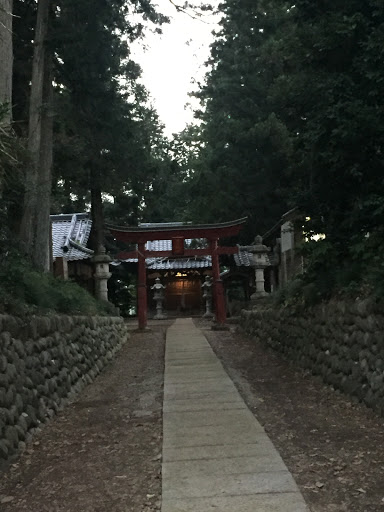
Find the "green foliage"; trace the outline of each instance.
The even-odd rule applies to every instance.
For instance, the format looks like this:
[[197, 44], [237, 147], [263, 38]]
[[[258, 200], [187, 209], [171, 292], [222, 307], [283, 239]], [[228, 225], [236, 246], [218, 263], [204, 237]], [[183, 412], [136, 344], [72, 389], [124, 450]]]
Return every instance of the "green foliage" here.
[[[137, 81], [142, 70], [130, 57], [130, 43], [143, 35], [143, 21], [148, 21], [157, 26], [168, 20], [154, 9], [152, 2], [144, 0], [124, 2], [120, 1], [86, 0], [81, 5], [75, 0], [62, 2], [60, 14], [55, 23], [54, 45], [59, 59], [56, 82], [61, 85], [57, 90], [57, 105], [59, 116], [56, 121], [54, 202], [56, 211], [82, 211], [90, 200], [90, 188], [114, 197], [117, 208], [108, 204], [107, 218], [111, 221], [137, 223], [148, 191], [155, 176], [160, 173], [163, 166], [162, 129], [156, 113], [148, 105], [148, 93]], [[120, 206], [128, 204], [129, 208], [123, 212]]]
[[380, 293], [384, 290], [381, 236], [383, 232], [384, 197], [380, 192], [384, 185], [384, 97], [381, 91], [384, 80], [384, 4], [375, 0], [348, 0], [315, 2], [308, 0], [299, 0], [293, 4], [276, 0], [224, 0], [220, 6], [223, 16], [221, 27], [211, 48], [210, 68], [205, 83], [197, 94], [201, 101], [201, 111], [196, 114], [202, 121], [201, 133], [202, 143], [198, 161], [195, 165], [190, 189], [194, 199], [188, 206], [197, 218], [212, 221], [249, 215], [249, 224], [242, 236], [249, 241], [255, 234], [267, 231], [289, 207], [295, 206], [311, 219], [308, 225], [309, 234], [324, 233], [325, 240], [304, 244], [306, 271], [302, 279], [281, 295], [311, 304], [334, 293]]
[[131, 316], [136, 313], [137, 293], [137, 270], [136, 265], [134, 266], [127, 264], [123, 264], [112, 268], [112, 275], [108, 283], [109, 295], [114, 305], [119, 308], [120, 314], [125, 317]]
[[26, 156], [25, 150], [22, 140], [16, 136], [15, 132], [8, 126], [4, 125], [4, 119], [9, 107], [6, 105], [0, 103], [0, 189], [5, 189], [9, 188], [14, 184], [16, 180], [21, 178], [21, 169]]
[[73, 282], [55, 278], [50, 274], [46, 274], [35, 271], [27, 262], [23, 256], [15, 249], [9, 249], [6, 254], [0, 254], [0, 311], [20, 315], [31, 313], [42, 313], [48, 311], [69, 314], [78, 314], [93, 315], [114, 313], [111, 305], [96, 300], [85, 290]]
[[199, 127], [190, 124], [180, 133], [174, 135], [172, 141], [161, 140], [156, 142], [156, 147], [161, 149], [161, 155], [158, 150], [156, 171], [152, 174], [150, 186], [144, 195], [145, 207], [142, 213], [143, 219], [150, 222], [190, 221], [193, 217], [190, 207], [197, 199], [192, 188], [192, 177], [199, 164], [199, 151], [202, 145]]
[[11, 234], [17, 224], [17, 220], [20, 216], [20, 203], [23, 191], [24, 171], [25, 165], [27, 161], [27, 155], [24, 144], [24, 140], [14, 132], [12, 128], [3, 124], [4, 115], [7, 110], [7, 106], [0, 104], [0, 205], [0, 254], [4, 253], [9, 247]]
[[[102, 0], [66, 1], [61, 1], [55, 3], [55, 11], [49, 44], [55, 56], [54, 80], [55, 86], [54, 149], [52, 213], [84, 211], [91, 202], [91, 188], [114, 197], [129, 196], [131, 209], [120, 219], [137, 222], [150, 191], [152, 182], [158, 174], [165, 173], [162, 128], [156, 113], [148, 105], [148, 92], [137, 82], [141, 69], [131, 58], [130, 45], [151, 29], [159, 31], [162, 24], [169, 20], [157, 11], [152, 0], [107, 1]], [[25, 135], [27, 128], [28, 102], [36, 11], [36, 2], [14, 1], [14, 102], [13, 115], [18, 133]], [[117, 213], [110, 215], [118, 219]]]
[[[91, 202], [90, 188], [113, 197], [113, 202], [105, 205], [107, 219], [114, 222], [135, 224], [141, 220], [152, 221], [191, 220], [198, 222], [227, 220], [248, 215], [249, 221], [241, 240], [249, 243], [256, 234], [266, 232], [288, 208], [296, 206], [310, 218], [308, 234], [325, 233], [325, 240], [307, 243], [303, 249], [306, 265], [305, 276], [281, 294], [284, 299], [313, 303], [333, 293], [376, 293], [384, 296], [383, 242], [384, 182], [384, 97], [381, 90], [384, 79], [384, 3], [378, 0], [325, 0], [318, 2], [299, 0], [293, 4], [278, 0], [223, 0], [220, 7], [224, 17], [211, 49], [210, 69], [197, 95], [201, 102], [201, 110], [195, 114], [201, 121], [200, 127], [189, 127], [170, 142], [162, 135], [162, 127], [156, 114], [147, 104], [148, 94], [137, 82], [141, 68], [130, 59], [130, 42], [142, 36], [145, 19], [158, 27], [167, 20], [157, 13], [151, 0], [83, 0], [59, 0], [50, 43], [55, 53], [56, 114], [55, 118], [54, 211], [82, 211]], [[13, 117], [18, 135], [25, 135], [36, 2], [14, 1], [14, 100]], [[5, 183], [12, 178], [20, 160], [11, 134], [0, 132], [0, 180]], [[3, 219], [9, 220], [12, 206], [20, 203], [17, 182], [4, 186]], [[1, 221], [1, 242], [4, 254], [10, 243]], [[30, 276], [24, 286], [38, 286], [36, 275]]]
[[365, 295], [370, 293], [382, 299], [384, 296], [384, 261], [383, 257], [384, 249], [384, 228], [382, 227], [371, 232], [367, 235], [362, 237], [355, 237], [352, 241], [349, 260], [351, 268], [356, 270], [356, 274], [351, 282], [359, 285], [359, 292]]
[[283, 287], [274, 294], [274, 302], [281, 304], [310, 306], [334, 296], [345, 296], [350, 298], [372, 296], [378, 299], [384, 298], [384, 261], [382, 256], [384, 249], [384, 239], [382, 229], [365, 236], [352, 237], [348, 244], [342, 244], [326, 239], [317, 241], [311, 240], [305, 243], [298, 249], [304, 258], [305, 266], [304, 273]]
[[302, 281], [300, 279], [296, 279], [291, 281], [284, 286], [280, 288], [272, 294], [272, 300], [274, 304], [281, 305], [289, 306], [296, 305], [302, 303], [303, 295], [302, 293], [303, 285]]
[[[377, 86], [384, 79], [383, 68], [378, 63], [378, 48], [383, 46], [384, 8], [374, 0], [363, 2], [344, 0], [339, 2], [325, 1], [320, 8], [304, 0], [295, 3], [293, 14], [296, 29], [292, 47], [298, 56], [290, 73], [279, 80], [280, 95], [284, 94], [285, 102], [280, 101], [281, 117], [296, 135], [292, 168], [292, 177], [299, 185], [296, 202], [298, 206], [310, 216], [314, 225], [337, 243], [349, 244], [348, 239], [355, 236], [361, 236], [381, 225], [382, 198], [378, 197], [377, 190], [383, 186], [383, 133], [384, 129], [383, 98]], [[283, 106], [290, 104], [290, 115], [283, 111]]]
[[[115, 198], [107, 209], [108, 221], [136, 223], [145, 215], [164, 216], [163, 207], [157, 212], [157, 198], [165, 191], [171, 166], [168, 148], [157, 114], [148, 104], [148, 92], [137, 82], [141, 69], [130, 57], [130, 44], [144, 35], [145, 23], [160, 32], [160, 26], [169, 20], [158, 12], [153, 0], [85, 0], [80, 3], [75, 0], [56, 1], [47, 44], [54, 57], [55, 110], [54, 123], [54, 171], [52, 213], [83, 211], [88, 208], [95, 191]], [[34, 272], [24, 260], [24, 256], [12, 250], [18, 245], [13, 236], [19, 228], [12, 220], [20, 217], [22, 201], [22, 172], [16, 185], [15, 180], [20, 161], [12, 132], [0, 129], [0, 193], [3, 199], [0, 214], [0, 255], [3, 265], [0, 276], [1, 302], [5, 309], [18, 305], [22, 309], [24, 303], [33, 308], [49, 308], [63, 312], [95, 312], [106, 309], [74, 284], [62, 281]], [[24, 137], [28, 129], [28, 108], [37, 2], [14, 1], [14, 95], [13, 120], [19, 137]]]
[[190, 208], [195, 219], [199, 217], [203, 221], [222, 221], [247, 215], [249, 219], [247, 227], [241, 234], [244, 241], [252, 239], [256, 234], [266, 232], [288, 208], [288, 202], [282, 192], [286, 184], [285, 171], [291, 151], [290, 135], [285, 125], [272, 109], [269, 100], [269, 91], [275, 77], [285, 70], [279, 40], [290, 30], [288, 2], [256, 2], [227, 0], [221, 7], [224, 14], [220, 30], [212, 47], [210, 63], [212, 68], [198, 94], [203, 109], [198, 114], [202, 121], [201, 135], [203, 142], [200, 153], [200, 160], [193, 177], [191, 187], [194, 199]]

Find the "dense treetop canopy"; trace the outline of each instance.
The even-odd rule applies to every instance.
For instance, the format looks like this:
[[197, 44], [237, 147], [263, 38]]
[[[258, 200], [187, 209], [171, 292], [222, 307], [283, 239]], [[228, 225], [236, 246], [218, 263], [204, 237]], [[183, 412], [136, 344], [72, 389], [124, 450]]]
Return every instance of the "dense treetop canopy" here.
[[[309, 233], [323, 233], [326, 239], [305, 245], [307, 276], [314, 281], [339, 268], [327, 282], [328, 289], [364, 279], [381, 283], [384, 269], [381, 261], [383, 226], [383, 157], [384, 123], [382, 85], [384, 78], [384, 4], [379, 0], [325, 0], [318, 2], [299, 0], [293, 4], [279, 0], [223, 0], [219, 7], [223, 17], [211, 49], [205, 80], [194, 94], [201, 100], [195, 124], [167, 140], [147, 92], [139, 82], [140, 66], [131, 59], [130, 44], [145, 35], [146, 26], [158, 31], [167, 20], [151, 0], [65, 0], [49, 6], [47, 35], [43, 43], [53, 78], [53, 102], [42, 101], [53, 120], [51, 213], [72, 212], [91, 208], [94, 221], [94, 247], [103, 242], [103, 220], [124, 224], [142, 221], [223, 221], [248, 215], [249, 221], [242, 240], [248, 242], [257, 234], [263, 234], [290, 208], [297, 207], [307, 221], [304, 229]], [[28, 157], [23, 153], [23, 141], [30, 137], [27, 119], [31, 109], [31, 89], [37, 9], [45, 3], [14, 0], [13, 47], [7, 53], [13, 60], [13, 133], [1, 131], [0, 158], [4, 217], [14, 233], [22, 215], [23, 185], [29, 171]], [[174, 3], [178, 9], [193, 14], [212, 8], [207, 4]]]

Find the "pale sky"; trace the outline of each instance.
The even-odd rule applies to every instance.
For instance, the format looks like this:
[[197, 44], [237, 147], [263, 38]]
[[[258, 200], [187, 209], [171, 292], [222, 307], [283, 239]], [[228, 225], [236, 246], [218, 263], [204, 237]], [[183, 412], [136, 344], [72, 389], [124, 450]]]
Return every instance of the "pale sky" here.
[[[191, 82], [195, 78], [201, 81], [206, 71], [204, 63], [209, 56], [209, 45], [213, 41], [212, 30], [217, 29], [217, 22], [219, 18], [208, 13], [203, 19], [206, 23], [179, 12], [172, 5], [169, 0], [158, 0], [158, 11], [170, 17], [172, 21], [162, 27], [163, 35], [148, 33], [141, 43], [136, 43], [133, 52], [133, 59], [140, 64], [143, 70], [142, 82], [151, 93], [153, 104], [157, 111], [161, 120], [165, 125], [165, 131], [166, 135], [179, 132], [189, 123], [193, 121], [193, 115], [191, 109], [185, 109], [185, 103], [197, 101], [187, 95], [195, 88]], [[214, 0], [212, 3], [217, 5], [218, 0]], [[184, 2], [180, 0], [180, 5]]]

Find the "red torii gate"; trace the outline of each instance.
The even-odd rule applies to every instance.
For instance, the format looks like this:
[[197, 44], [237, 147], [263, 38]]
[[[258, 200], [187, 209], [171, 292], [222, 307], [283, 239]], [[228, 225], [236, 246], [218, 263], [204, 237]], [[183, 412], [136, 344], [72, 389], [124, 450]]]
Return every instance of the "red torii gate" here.
[[[133, 258], [138, 258], [138, 313], [139, 329], [145, 329], [147, 322], [147, 300], [145, 259], [151, 257], [190, 257], [206, 255], [210, 255], [212, 259], [213, 285], [213, 294], [217, 325], [224, 325], [226, 320], [226, 308], [223, 285], [220, 275], [219, 260], [219, 254], [234, 254], [238, 252], [238, 247], [223, 247], [218, 245], [219, 239], [237, 235], [247, 219], [247, 217], [233, 221], [215, 224], [209, 224], [195, 225], [191, 224], [162, 226], [123, 227], [110, 225], [105, 226], [117, 240], [129, 243], [137, 243], [137, 251], [119, 253], [119, 257], [124, 259]], [[149, 251], [145, 249], [146, 242], [153, 240], [172, 240], [172, 251]], [[184, 239], [203, 238], [209, 240], [209, 248], [184, 249]]]

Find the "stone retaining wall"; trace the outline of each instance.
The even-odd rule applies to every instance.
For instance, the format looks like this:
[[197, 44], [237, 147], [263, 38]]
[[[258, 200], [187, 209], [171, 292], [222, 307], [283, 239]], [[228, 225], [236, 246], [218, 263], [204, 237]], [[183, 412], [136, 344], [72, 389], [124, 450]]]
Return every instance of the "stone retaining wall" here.
[[247, 333], [276, 350], [281, 352], [287, 357], [313, 373], [321, 376], [326, 383], [348, 394], [356, 397], [370, 407], [374, 408], [379, 414], [384, 415], [384, 309], [370, 300], [362, 300], [351, 303], [343, 302], [333, 302], [305, 310], [279, 307], [270, 305], [258, 306], [255, 310], [242, 312], [241, 326]]
[[13, 316], [0, 316], [0, 462], [24, 447], [24, 443], [39, 425], [55, 414], [59, 408], [76, 395], [84, 386], [93, 381], [103, 368], [113, 357], [128, 337], [127, 330], [122, 318], [102, 317], [77, 317], [61, 316], [33, 317], [26, 322]]

